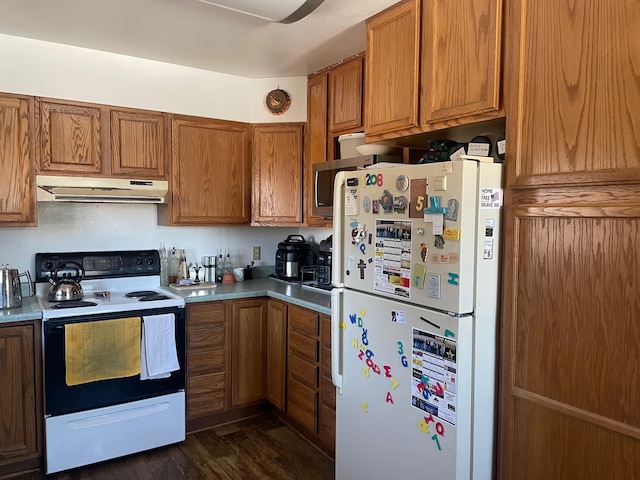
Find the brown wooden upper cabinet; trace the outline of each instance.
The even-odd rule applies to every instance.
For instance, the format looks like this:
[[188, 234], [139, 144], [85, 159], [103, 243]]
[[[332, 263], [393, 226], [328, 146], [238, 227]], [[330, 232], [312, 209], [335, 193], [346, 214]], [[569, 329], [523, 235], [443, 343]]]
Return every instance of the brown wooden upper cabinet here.
[[500, 94], [502, 21], [502, 0], [467, 0], [452, 2], [445, 0], [405, 0], [366, 21], [367, 38], [365, 88], [365, 132], [369, 141], [396, 138], [450, 127], [503, 117]]
[[27, 226], [36, 226], [36, 198], [34, 182], [34, 169], [31, 138], [33, 134], [32, 122], [33, 101], [32, 97], [5, 94], [0, 94], [0, 131], [2, 136], [0, 143], [0, 163], [2, 167], [2, 173], [0, 177], [0, 225]]
[[325, 69], [309, 77], [307, 85], [307, 122], [305, 144], [304, 177], [304, 224], [308, 226], [331, 227], [331, 221], [312, 215], [313, 197], [313, 179], [312, 164], [339, 158], [338, 137], [343, 134], [363, 131], [363, 80], [365, 60], [363, 52]]
[[364, 57], [356, 57], [332, 68], [329, 72], [329, 130], [333, 133], [345, 131], [354, 131], [362, 128], [362, 102]]
[[36, 98], [36, 113], [39, 130], [37, 173], [57, 175], [79, 175], [94, 176], [133, 177], [145, 179], [167, 179], [167, 165], [166, 144], [168, 136], [166, 114], [159, 112], [131, 109], [63, 100]]
[[176, 225], [234, 225], [249, 224], [251, 203], [251, 184], [250, 180], [251, 158], [251, 125], [246, 123], [217, 120], [209, 118], [173, 115], [171, 121], [171, 143], [170, 184], [171, 198], [167, 206], [159, 206], [159, 222], [163, 224]]
[[[637, 113], [640, 109], [639, 69], [640, 61], [640, 46], [637, 34], [630, 29], [640, 17], [636, 4], [630, 0], [603, 3], [579, 2], [577, 6], [560, 4], [554, 10], [552, 22], [544, 5], [519, 1], [509, 2], [509, 41], [506, 49], [509, 73], [508, 124], [507, 155], [514, 160], [513, 168], [508, 168], [508, 186], [529, 186], [575, 184], [598, 184], [636, 182], [640, 179], [640, 127]], [[593, 3], [599, 7], [593, 18], [586, 13]], [[609, 19], [627, 19], [614, 26]]]
[[314, 188], [314, 182], [312, 164], [328, 161], [328, 140], [329, 136], [328, 123], [328, 94], [329, 72], [323, 72], [308, 79], [307, 86], [307, 123], [305, 133], [304, 183], [304, 222], [306, 226], [324, 227], [331, 226], [331, 222], [317, 216], [312, 215]]
[[154, 179], [167, 177], [167, 161], [166, 146], [168, 142], [168, 126], [167, 117], [165, 113], [134, 110], [110, 109], [111, 119], [110, 125], [112, 162], [112, 175], [119, 176], [138, 177]]
[[300, 123], [273, 123], [253, 125], [253, 192], [252, 225], [300, 225], [302, 221], [302, 192], [304, 124]]

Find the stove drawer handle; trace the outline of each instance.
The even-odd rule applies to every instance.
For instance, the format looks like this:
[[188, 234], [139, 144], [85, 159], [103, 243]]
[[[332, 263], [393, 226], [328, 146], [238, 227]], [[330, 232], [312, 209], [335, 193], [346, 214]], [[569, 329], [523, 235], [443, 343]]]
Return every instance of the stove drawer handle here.
[[57, 332], [64, 331], [64, 325], [54, 325], [56, 326], [52, 326], [50, 329], [51, 332]]

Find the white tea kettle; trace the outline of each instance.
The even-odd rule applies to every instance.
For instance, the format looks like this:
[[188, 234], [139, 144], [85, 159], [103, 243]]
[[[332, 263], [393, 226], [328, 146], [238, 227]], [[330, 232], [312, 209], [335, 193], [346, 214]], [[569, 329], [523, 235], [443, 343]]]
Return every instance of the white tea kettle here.
[[20, 274], [17, 269], [11, 269], [5, 266], [0, 271], [0, 294], [1, 300], [0, 309], [7, 309], [21, 307], [22, 305], [22, 291], [20, 279], [21, 276], [26, 276], [29, 284], [29, 296], [33, 294], [33, 284], [28, 270]]

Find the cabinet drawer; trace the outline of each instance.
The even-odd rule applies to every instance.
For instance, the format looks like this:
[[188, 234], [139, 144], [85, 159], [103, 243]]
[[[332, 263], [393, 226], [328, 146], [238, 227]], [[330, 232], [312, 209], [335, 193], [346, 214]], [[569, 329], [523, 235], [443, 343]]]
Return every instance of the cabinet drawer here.
[[316, 391], [308, 387], [294, 378], [290, 378], [288, 384], [287, 407], [287, 412], [290, 417], [304, 427], [315, 434], [316, 431], [316, 423], [317, 413], [318, 395]]
[[317, 388], [319, 380], [318, 367], [314, 364], [310, 363], [296, 355], [293, 354], [289, 356], [289, 365], [288, 369], [290, 374], [296, 377], [296, 379], [302, 382], [312, 388]]
[[225, 340], [225, 330], [224, 326], [217, 326], [215, 327], [207, 328], [189, 329], [187, 332], [187, 351], [207, 349], [220, 349], [224, 348]]
[[319, 332], [318, 315], [317, 313], [304, 309], [289, 305], [289, 325], [292, 330], [311, 337], [317, 337]]
[[331, 376], [322, 375], [320, 384], [321, 394], [321, 398], [322, 404], [335, 410], [336, 404], [336, 391], [335, 387], [332, 382]]
[[188, 376], [192, 376], [203, 375], [213, 373], [225, 372], [225, 352], [222, 348], [217, 350], [209, 350], [201, 352], [191, 353], [187, 354], [187, 372]]
[[326, 315], [320, 315], [321, 333], [321, 338], [322, 346], [329, 349], [331, 348], [331, 317]]
[[187, 329], [194, 328], [220, 326], [224, 326], [225, 318], [225, 310], [223, 302], [215, 302], [187, 307]]
[[323, 347], [322, 352], [322, 374], [329, 376], [331, 376], [331, 350]]
[[318, 356], [319, 354], [318, 341], [291, 331], [289, 333], [289, 345], [290, 351], [311, 362], [316, 362], [319, 360]]
[[335, 449], [335, 430], [336, 420], [335, 409], [330, 408], [323, 404], [320, 406], [319, 423], [319, 436], [322, 442], [324, 443], [332, 449]]
[[194, 417], [224, 411], [225, 401], [225, 373], [216, 373], [218, 374], [204, 375], [187, 379], [187, 416]]

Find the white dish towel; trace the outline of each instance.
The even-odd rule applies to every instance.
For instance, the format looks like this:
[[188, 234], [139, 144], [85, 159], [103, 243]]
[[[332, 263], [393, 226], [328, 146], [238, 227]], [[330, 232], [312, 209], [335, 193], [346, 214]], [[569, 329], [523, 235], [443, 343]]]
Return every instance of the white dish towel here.
[[152, 379], [166, 378], [170, 377], [172, 371], [179, 370], [180, 366], [178, 361], [175, 336], [175, 318], [174, 314], [162, 314], [158, 315], [143, 316], [143, 322], [141, 341], [141, 371], [140, 376], [141, 380]]

